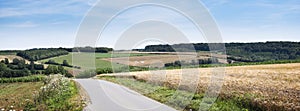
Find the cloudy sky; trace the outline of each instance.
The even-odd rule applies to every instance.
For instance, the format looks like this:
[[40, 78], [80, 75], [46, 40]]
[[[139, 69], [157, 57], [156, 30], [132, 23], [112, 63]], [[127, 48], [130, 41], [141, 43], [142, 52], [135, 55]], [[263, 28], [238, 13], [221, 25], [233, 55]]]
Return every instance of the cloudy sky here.
[[[0, 50], [9, 49], [25, 49], [37, 47], [73, 47], [77, 31], [83, 19], [91, 8], [98, 0], [0, 0], [0, 38], [1, 36]], [[300, 41], [300, 21], [300, 0], [252, 0], [248, 1], [242, 0], [200, 0], [206, 7], [214, 18], [222, 34], [223, 42], [241, 42], [274, 41]], [[176, 13], [161, 9], [148, 7], [148, 8], [134, 10], [130, 10], [122, 15], [107, 28], [107, 33], [102, 41], [98, 42], [97, 46], [104, 46], [113, 47], [113, 45], [117, 39], [108, 39], [116, 35], [116, 29], [121, 27], [120, 24], [128, 25], [132, 21], [139, 19], [144, 19], [148, 17], [158, 17], [167, 18], [170, 16], [175, 18], [177, 17]], [[197, 36], [197, 34], [193, 34], [192, 28], [184, 27], [190, 24], [183, 19], [178, 18], [173, 20], [172, 23], [182, 27], [188, 33], [187, 36]], [[195, 39], [191, 42], [206, 42], [201, 39]], [[140, 15], [147, 12], [149, 12], [146, 16]], [[143, 29], [139, 28], [139, 30], [146, 30], [147, 28]], [[169, 13], [169, 15], [163, 13]]]

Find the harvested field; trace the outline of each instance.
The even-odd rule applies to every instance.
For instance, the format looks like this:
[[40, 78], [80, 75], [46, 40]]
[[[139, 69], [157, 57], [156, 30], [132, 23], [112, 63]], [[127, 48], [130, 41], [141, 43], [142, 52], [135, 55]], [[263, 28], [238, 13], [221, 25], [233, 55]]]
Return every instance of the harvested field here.
[[227, 63], [227, 61], [223, 58], [227, 58], [226, 57], [225, 55], [216, 54], [212, 54], [205, 52], [194, 53], [190, 52], [178, 52], [171, 53], [173, 52], [163, 53], [156, 53], [154, 52], [150, 54], [156, 54], [158, 55], [148, 56], [140, 56], [128, 57], [110, 58], [105, 58], [100, 60], [110, 61], [116, 63], [128, 65], [133, 66], [149, 67], [147, 66], [156, 67], [164, 67], [165, 62], [166, 63], [169, 63], [180, 60], [186, 61], [193, 60], [210, 58], [211, 56], [219, 58], [219, 62], [223, 63]]
[[[232, 99], [241, 98], [247, 102], [245, 103], [252, 105], [261, 109], [262, 110], [300, 110], [300, 63], [293, 64], [281, 64], [263, 65], [247, 66], [225, 67], [224, 70], [226, 74], [224, 77], [222, 88], [219, 97], [223, 99]], [[166, 86], [178, 89], [193, 90], [197, 84], [198, 86], [196, 91], [199, 93], [204, 93], [210, 84], [212, 73], [213, 68], [201, 68], [197, 69], [170, 70], [162, 71], [153, 71], [135, 72], [120, 74], [116, 74], [125, 77], [129, 77], [131, 76], [139, 80]], [[219, 81], [215, 81], [220, 83], [220, 78], [213, 77]], [[222, 78], [222, 75], [218, 76]]]

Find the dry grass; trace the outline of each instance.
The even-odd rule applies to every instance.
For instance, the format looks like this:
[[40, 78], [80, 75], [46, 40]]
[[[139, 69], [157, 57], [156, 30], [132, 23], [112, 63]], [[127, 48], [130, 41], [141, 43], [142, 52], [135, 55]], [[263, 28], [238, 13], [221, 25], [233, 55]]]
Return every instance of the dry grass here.
[[[204, 93], [210, 84], [212, 79], [217, 81], [213, 83], [218, 83], [222, 78], [222, 73], [212, 73], [212, 71], [224, 70], [225, 72], [224, 81], [222, 85], [222, 89], [219, 97], [226, 99], [230, 99], [239, 97], [246, 98], [245, 95], [252, 95], [249, 99], [250, 103], [247, 103], [259, 107], [264, 109], [262, 110], [300, 110], [300, 63], [293, 64], [278, 64], [266, 65], [244, 66], [228, 67], [219, 69], [207, 68], [175, 70], [157, 71], [133, 72], [124, 75], [134, 76], [134, 78], [148, 82], [166, 86], [173, 88], [179, 88], [189, 90], [193, 90], [197, 85], [197, 93]], [[123, 76], [124, 74], [117, 74]], [[220, 74], [216, 77], [214, 76]]]

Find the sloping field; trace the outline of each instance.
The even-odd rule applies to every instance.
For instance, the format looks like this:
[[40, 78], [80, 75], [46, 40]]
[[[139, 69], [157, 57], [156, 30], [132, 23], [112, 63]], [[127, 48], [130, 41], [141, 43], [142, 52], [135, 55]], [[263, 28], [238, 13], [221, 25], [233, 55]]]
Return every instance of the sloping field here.
[[[13, 62], [11, 61], [15, 58], [22, 60], [23, 58], [20, 57], [15, 55], [0, 55], [0, 61], [6, 59], [4, 58], [8, 58], [9, 62]], [[27, 60], [24, 61], [28, 64], [31, 63]]]
[[[199, 93], [204, 93], [210, 84], [212, 79], [216, 80], [213, 85], [213, 87], [216, 86], [215, 83], [222, 83], [222, 78], [224, 80], [222, 85], [222, 89], [219, 95], [220, 98], [225, 99], [243, 99], [245, 103], [259, 108], [262, 110], [300, 110], [300, 63], [293, 64], [278, 64], [266, 65], [244, 66], [228, 67], [224, 68], [226, 74], [223, 78], [221, 73], [214, 74], [212, 77], [212, 70], [217, 71], [212, 68], [187, 69], [181, 70], [167, 70], [159, 71], [131, 72], [130, 74], [126, 73], [117, 75], [133, 76], [134, 78], [148, 82], [166, 86], [177, 89], [193, 90], [197, 84], [197, 91]], [[182, 75], [183, 72], [186, 75]], [[218, 71], [223, 70], [222, 68]]]

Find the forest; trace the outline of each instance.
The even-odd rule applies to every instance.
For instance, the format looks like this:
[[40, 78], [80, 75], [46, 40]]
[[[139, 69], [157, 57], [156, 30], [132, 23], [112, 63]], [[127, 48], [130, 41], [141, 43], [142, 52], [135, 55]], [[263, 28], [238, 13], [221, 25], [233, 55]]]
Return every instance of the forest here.
[[226, 44], [220, 43], [197, 43], [185, 44], [163, 45], [150, 45], [145, 47], [145, 49], [134, 49], [134, 51], [151, 52], [180, 52], [201, 51], [208, 51], [212, 50], [217, 51], [213, 48], [225, 46], [226, 49], [221, 49], [221, 51], [226, 50], [227, 55], [228, 55], [228, 59], [231, 60], [243, 62], [258, 62], [274, 60], [291, 60], [300, 59], [300, 42], [286, 42], [280, 41], [278, 42], [265, 42], [243, 43], [224, 43]]
[[42, 48], [38, 49], [32, 49], [18, 52], [17, 55], [30, 61], [35, 61], [39, 60], [46, 59], [62, 55], [67, 55], [68, 53], [68, 51], [62, 49], [52, 48]]

